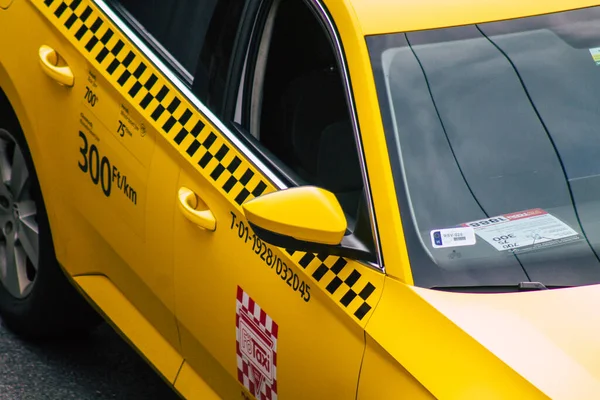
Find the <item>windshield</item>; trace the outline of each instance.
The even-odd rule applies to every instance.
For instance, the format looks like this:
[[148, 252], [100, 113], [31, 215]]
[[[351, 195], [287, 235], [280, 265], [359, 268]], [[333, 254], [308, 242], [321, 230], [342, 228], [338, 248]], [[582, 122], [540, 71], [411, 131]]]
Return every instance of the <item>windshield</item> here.
[[370, 52], [415, 285], [435, 287], [516, 285], [520, 282], [540, 282], [548, 286], [572, 286], [600, 283], [600, 77], [600, 7], [471, 26], [367, 37]]

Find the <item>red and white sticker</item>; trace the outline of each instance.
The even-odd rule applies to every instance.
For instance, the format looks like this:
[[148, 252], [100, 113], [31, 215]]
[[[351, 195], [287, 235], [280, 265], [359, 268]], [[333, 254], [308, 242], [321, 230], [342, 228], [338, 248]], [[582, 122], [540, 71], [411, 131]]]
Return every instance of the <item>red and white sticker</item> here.
[[236, 303], [236, 345], [238, 376], [239, 381], [257, 400], [277, 400], [277, 348], [278, 326], [242, 288], [238, 287]]
[[499, 251], [509, 251], [518, 252], [553, 246], [570, 242], [580, 238], [578, 233], [559, 219], [542, 209], [537, 208], [518, 212], [512, 213], [462, 224], [462, 226], [474, 228], [476, 234]]

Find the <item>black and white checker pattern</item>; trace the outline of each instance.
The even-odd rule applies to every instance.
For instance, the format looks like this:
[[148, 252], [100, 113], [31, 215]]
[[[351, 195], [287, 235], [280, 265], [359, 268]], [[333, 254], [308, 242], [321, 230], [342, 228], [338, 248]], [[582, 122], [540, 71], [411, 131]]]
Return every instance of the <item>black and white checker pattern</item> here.
[[[357, 270], [353, 268], [351, 272], [343, 279], [340, 277], [347, 274], [347, 269], [351, 268], [346, 260], [340, 257], [308, 253], [304, 253], [298, 262], [300, 266], [306, 270], [317, 282], [326, 284], [324, 289], [332, 295], [339, 291], [345, 293], [338, 301], [345, 307], [354, 310], [353, 315], [359, 320], [363, 319], [372, 307], [367, 301], [375, 290], [375, 286], [362, 277], [362, 274]], [[292, 250], [286, 250], [292, 256], [295, 252]]]
[[55, 7], [53, 15], [63, 22], [65, 29], [74, 32], [74, 37], [80, 42], [84, 43], [84, 47], [87, 52], [95, 55], [94, 60], [110, 75], [115, 77], [118, 86], [130, 88], [126, 91], [131, 101], [137, 102], [153, 121], [166, 120], [162, 125], [162, 130], [179, 148], [183, 147], [188, 156], [200, 158], [196, 163], [203, 169], [209, 168], [209, 176], [215, 181], [222, 179], [221, 188], [239, 205], [250, 199], [262, 195], [268, 188], [266, 182], [256, 175], [252, 168], [237, 155], [225, 164], [225, 159], [231, 149], [230, 144], [210, 130], [202, 138], [206, 125], [194, 112], [185, 106], [177, 93], [172, 93], [167, 85], [159, 82], [159, 78], [155, 73], [145, 74], [149, 67], [144, 61], [140, 61], [135, 52], [120, 39], [115, 37], [113, 29], [105, 26], [104, 20], [91, 7], [80, 0], [45, 0], [44, 4], [49, 7]]

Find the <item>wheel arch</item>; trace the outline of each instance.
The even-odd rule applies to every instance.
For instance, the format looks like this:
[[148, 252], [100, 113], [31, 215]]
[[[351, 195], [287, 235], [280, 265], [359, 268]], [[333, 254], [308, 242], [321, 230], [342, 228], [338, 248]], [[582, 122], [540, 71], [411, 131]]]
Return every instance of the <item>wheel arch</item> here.
[[[34, 117], [35, 113], [36, 105], [26, 106], [4, 66], [0, 63], [0, 126], [12, 131], [21, 133], [26, 143], [29, 156], [40, 186], [46, 211], [52, 232], [54, 233], [58, 227], [53, 206], [54, 201], [47, 195], [49, 191], [44, 189], [51, 184], [50, 179], [45, 173], [43, 168], [45, 155], [39, 145], [37, 138], [37, 131]], [[53, 235], [53, 241], [56, 255], [60, 260], [61, 248], [59, 239], [60, 235]]]
[[[31, 148], [31, 144], [28, 136], [24, 135], [26, 131], [33, 131], [33, 128], [29, 122], [31, 120], [27, 117], [21, 102], [18, 101], [18, 97], [15, 90], [11, 90], [10, 84], [6, 84], [0, 80], [0, 126], [1, 126], [10, 131], [18, 131], [22, 132], [27, 141], [28, 147]], [[17, 110], [22, 109], [21, 118], [17, 115]]]

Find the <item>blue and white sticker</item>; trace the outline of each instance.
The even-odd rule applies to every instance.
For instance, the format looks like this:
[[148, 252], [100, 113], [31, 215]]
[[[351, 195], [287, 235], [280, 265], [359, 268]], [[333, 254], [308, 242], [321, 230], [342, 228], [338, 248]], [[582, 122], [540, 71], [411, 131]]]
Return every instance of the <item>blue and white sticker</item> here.
[[433, 230], [430, 233], [432, 246], [435, 248], [443, 248], [465, 246], [471, 246], [476, 244], [476, 237], [474, 228], [470, 227], [459, 227], [457, 228], [452, 228]]

